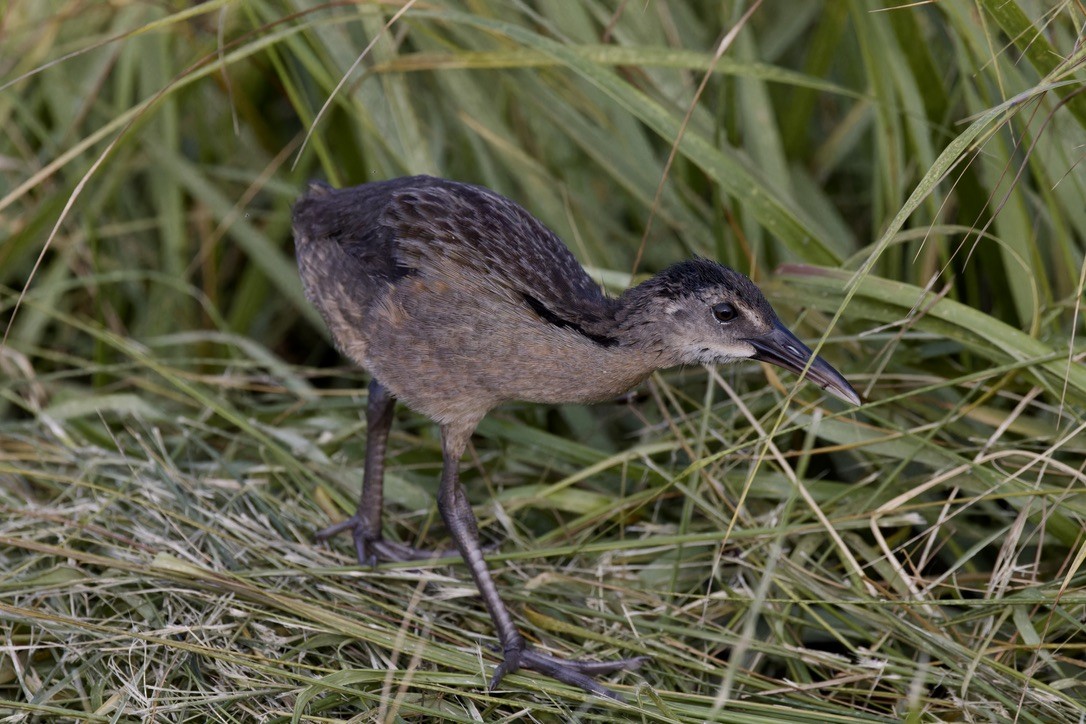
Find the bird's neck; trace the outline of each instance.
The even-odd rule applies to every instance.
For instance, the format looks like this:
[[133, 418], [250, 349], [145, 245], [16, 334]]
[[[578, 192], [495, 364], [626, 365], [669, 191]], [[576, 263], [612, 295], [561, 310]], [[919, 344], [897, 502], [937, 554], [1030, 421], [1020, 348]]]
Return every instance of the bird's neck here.
[[684, 363], [668, 340], [670, 322], [665, 305], [661, 305], [658, 294], [650, 280], [629, 289], [616, 299], [609, 299], [610, 309], [607, 334], [616, 341], [618, 346], [630, 353], [630, 357], [652, 367], [649, 371], [680, 365]]

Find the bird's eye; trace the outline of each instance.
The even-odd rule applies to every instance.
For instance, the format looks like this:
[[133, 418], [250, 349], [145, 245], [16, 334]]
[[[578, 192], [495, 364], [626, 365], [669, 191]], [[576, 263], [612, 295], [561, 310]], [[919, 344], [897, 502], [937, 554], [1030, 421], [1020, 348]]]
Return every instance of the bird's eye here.
[[731, 303], [724, 302], [716, 304], [712, 308], [712, 312], [717, 322], [726, 323], [733, 321], [737, 316], [737, 312], [735, 308]]

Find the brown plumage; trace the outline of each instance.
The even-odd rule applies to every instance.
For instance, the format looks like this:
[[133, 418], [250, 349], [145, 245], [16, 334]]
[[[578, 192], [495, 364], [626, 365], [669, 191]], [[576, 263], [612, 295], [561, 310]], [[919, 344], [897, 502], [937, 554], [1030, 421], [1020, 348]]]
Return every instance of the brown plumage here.
[[475, 427], [491, 408], [511, 400], [548, 403], [593, 402], [615, 398], [643, 381], [654, 370], [684, 364], [711, 364], [746, 358], [768, 361], [796, 372], [855, 405], [861, 401], [846, 380], [793, 336], [780, 322], [760, 291], [746, 276], [705, 258], [681, 262], [614, 299], [605, 295], [558, 238], [520, 206], [486, 188], [418, 175], [339, 190], [315, 184], [293, 209], [297, 260], [307, 296], [322, 314], [340, 351], [372, 374], [367, 415], [367, 454], [360, 505], [355, 516], [318, 534], [321, 539], [350, 529], [360, 562], [431, 556], [382, 539], [380, 526], [384, 453], [395, 398], [441, 424], [444, 462], [438, 507], [497, 627], [505, 655], [490, 684], [519, 668], [532, 669], [604, 696], [615, 695], [591, 677], [641, 665], [642, 657], [597, 664], [556, 659], [527, 648], [498, 592], [482, 558], [474, 516], [458, 479], [458, 462]]

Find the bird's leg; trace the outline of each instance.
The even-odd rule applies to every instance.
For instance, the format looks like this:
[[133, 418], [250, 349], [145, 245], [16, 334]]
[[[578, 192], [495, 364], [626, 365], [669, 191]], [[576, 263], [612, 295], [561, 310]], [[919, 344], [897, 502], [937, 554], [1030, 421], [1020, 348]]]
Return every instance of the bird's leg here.
[[496, 688], [504, 676], [521, 668], [535, 671], [600, 696], [622, 699], [618, 694], [596, 682], [592, 677], [626, 669], [636, 669], [649, 658], [642, 656], [606, 662], [585, 662], [561, 659], [537, 652], [528, 646], [516, 627], [508, 609], [497, 592], [497, 588], [484, 560], [475, 517], [459, 479], [459, 461], [473, 428], [444, 425], [442, 429], [443, 445], [443, 469], [438, 499], [439, 511], [473, 577], [485, 605], [496, 627], [505, 658], [497, 667], [489, 685], [490, 690]]
[[316, 535], [317, 541], [324, 541], [341, 532], [349, 530], [354, 540], [358, 559], [363, 565], [375, 565], [379, 559], [398, 561], [428, 559], [440, 556], [444, 554], [420, 550], [399, 543], [383, 540], [381, 529], [384, 467], [388, 436], [391, 426], [396, 398], [374, 378], [368, 387], [366, 451], [361, 494], [356, 514], [343, 521], [320, 531]]

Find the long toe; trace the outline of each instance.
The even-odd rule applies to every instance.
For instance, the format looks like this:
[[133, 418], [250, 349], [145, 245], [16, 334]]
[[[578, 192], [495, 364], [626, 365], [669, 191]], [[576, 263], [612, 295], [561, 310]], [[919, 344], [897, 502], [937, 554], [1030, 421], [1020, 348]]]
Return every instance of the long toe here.
[[624, 697], [595, 681], [593, 677], [612, 673], [623, 670], [635, 670], [650, 659], [646, 655], [602, 662], [593, 662], [563, 659], [547, 655], [526, 647], [520, 651], [506, 652], [506, 659], [497, 668], [489, 687], [494, 690], [505, 674], [521, 669], [531, 670], [603, 697], [624, 701]]
[[357, 516], [352, 516], [345, 520], [323, 529], [317, 532], [314, 537], [319, 542], [324, 542], [338, 534], [346, 530], [355, 528], [359, 525], [359, 520]]
[[380, 537], [370, 533], [367, 527], [358, 515], [353, 515], [347, 519], [317, 532], [314, 538], [319, 542], [324, 542], [341, 533], [347, 531], [351, 533], [355, 545], [357, 560], [364, 566], [374, 566], [378, 563], [377, 552], [372, 545]]
[[[610, 674], [618, 671], [639, 669], [642, 665], [650, 660], [650, 656], [639, 656], [600, 662], [573, 660], [565, 660], [547, 655], [537, 651], [529, 650], [524, 653], [534, 659], [539, 659], [570, 667], [588, 676], [598, 676]], [[522, 658], [522, 666], [528, 667]]]
[[378, 534], [373, 534], [358, 515], [353, 515], [348, 519], [317, 532], [315, 537], [318, 542], [324, 542], [334, 536], [346, 531], [350, 532], [354, 541], [357, 558], [361, 565], [373, 567], [380, 561], [404, 561], [437, 559], [457, 556], [458, 552], [454, 550], [446, 551], [432, 551], [414, 548], [401, 543], [385, 540]]
[[374, 551], [381, 560], [396, 561], [429, 560], [457, 557], [459, 553], [455, 549], [449, 550], [429, 550], [416, 548], [397, 542], [378, 539], [370, 542], [369, 548]]

